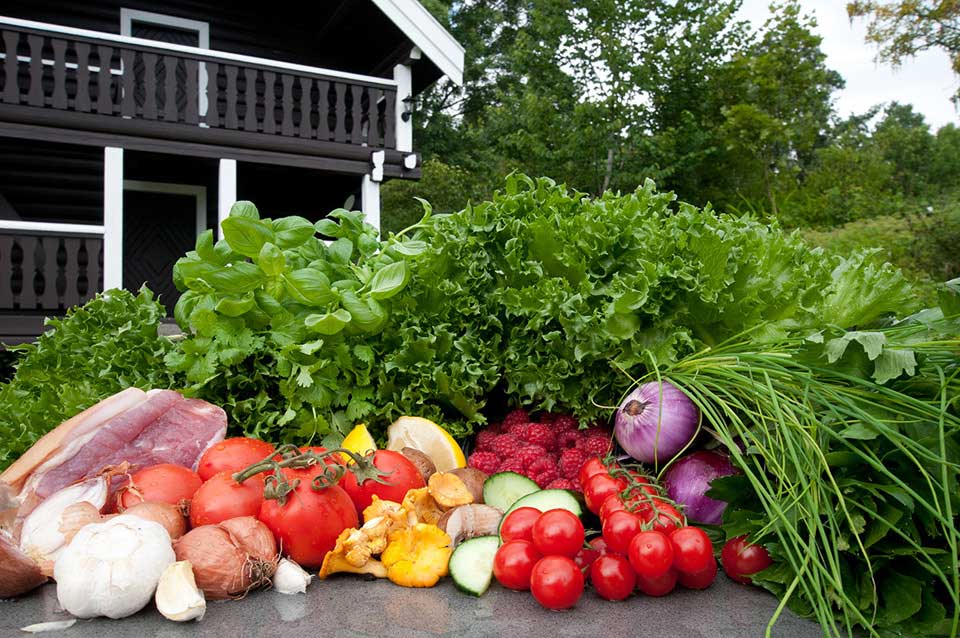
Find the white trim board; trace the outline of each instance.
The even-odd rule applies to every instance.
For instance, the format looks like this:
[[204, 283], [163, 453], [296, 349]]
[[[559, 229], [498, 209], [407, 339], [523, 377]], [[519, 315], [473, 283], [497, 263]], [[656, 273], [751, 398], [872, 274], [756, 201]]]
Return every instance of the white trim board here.
[[[464, 49], [456, 40], [417, 0], [372, 0], [375, 5], [448, 77], [457, 85], [463, 85]], [[398, 96], [399, 100], [406, 96]]]
[[128, 191], [161, 193], [168, 194], [189, 195], [194, 196], [196, 201], [195, 216], [195, 223], [196, 235], [198, 236], [207, 229], [207, 189], [203, 186], [184, 184], [135, 180], [125, 180], [123, 182], [123, 190]]
[[68, 234], [80, 234], [103, 235], [104, 231], [104, 225], [81, 224], [50, 222], [38, 222], [14, 220], [0, 220], [0, 231], [38, 232], [43, 233]]

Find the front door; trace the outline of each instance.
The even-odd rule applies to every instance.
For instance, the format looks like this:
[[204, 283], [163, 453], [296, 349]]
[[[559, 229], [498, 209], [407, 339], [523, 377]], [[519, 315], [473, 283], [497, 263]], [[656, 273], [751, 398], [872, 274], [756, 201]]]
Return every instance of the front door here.
[[174, 307], [180, 295], [172, 281], [172, 270], [174, 263], [188, 251], [194, 249], [197, 233], [197, 200], [195, 195], [125, 190], [123, 208], [123, 288], [135, 291], [144, 283], [157, 295], [166, 308], [168, 316], [172, 316]]

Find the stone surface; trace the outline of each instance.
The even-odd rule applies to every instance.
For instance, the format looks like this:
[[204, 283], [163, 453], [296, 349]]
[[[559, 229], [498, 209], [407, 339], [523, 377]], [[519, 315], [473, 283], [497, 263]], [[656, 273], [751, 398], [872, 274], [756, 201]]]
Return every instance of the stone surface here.
[[[275, 636], [283, 638], [354, 637], [387, 638], [449, 637], [454, 638], [557, 638], [579, 636], [601, 637], [714, 638], [748, 638], [761, 637], [778, 603], [774, 597], [758, 589], [736, 585], [720, 574], [714, 584], [706, 591], [679, 590], [662, 599], [637, 596], [620, 603], [605, 602], [589, 589], [574, 610], [553, 613], [540, 607], [528, 592], [510, 592], [495, 584], [483, 597], [475, 598], [459, 593], [448, 578], [435, 588], [419, 590], [398, 587], [386, 581], [365, 581], [359, 577], [343, 575], [324, 582], [312, 581], [306, 595], [283, 595], [272, 591], [254, 592], [243, 600], [209, 604], [203, 621], [180, 624], [167, 621], [151, 606], [130, 618], [81, 620], [69, 629], [46, 634], [52, 638], [189, 637], [237, 638]], [[48, 585], [17, 601], [0, 601], [0, 637], [27, 636], [18, 629], [32, 623], [69, 618], [57, 605], [55, 586]], [[819, 638], [823, 635], [818, 625], [785, 611], [772, 630], [774, 638]]]

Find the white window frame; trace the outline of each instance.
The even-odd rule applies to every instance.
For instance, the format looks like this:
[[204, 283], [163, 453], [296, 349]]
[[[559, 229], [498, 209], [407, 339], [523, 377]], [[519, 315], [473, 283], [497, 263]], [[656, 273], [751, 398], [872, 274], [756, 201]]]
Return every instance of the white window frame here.
[[198, 185], [123, 179], [123, 191], [149, 192], [154, 193], [188, 195], [195, 197], [195, 227], [197, 237], [207, 229], [207, 187]]
[[[132, 25], [134, 21], [170, 27], [187, 31], [196, 31], [198, 35], [198, 49], [210, 49], [209, 30], [209, 22], [200, 21], [152, 12], [125, 8], [121, 8], [121, 36], [132, 37]], [[198, 108], [200, 117], [204, 117], [207, 113], [208, 104], [207, 91], [208, 76], [205, 64], [200, 63], [198, 80], [199, 92]]]

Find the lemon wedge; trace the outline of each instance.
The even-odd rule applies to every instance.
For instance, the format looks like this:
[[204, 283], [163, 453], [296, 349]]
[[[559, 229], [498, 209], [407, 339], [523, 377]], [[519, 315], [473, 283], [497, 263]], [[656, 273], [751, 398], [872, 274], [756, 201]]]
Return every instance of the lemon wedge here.
[[388, 427], [387, 432], [388, 441], [386, 449], [398, 451], [405, 447], [412, 447], [426, 454], [434, 463], [438, 472], [444, 472], [452, 469], [466, 467], [466, 461], [463, 451], [452, 436], [445, 430], [435, 423], [422, 417], [405, 416], [400, 418]]
[[[341, 447], [362, 456], [377, 449], [375, 441], [364, 424], [360, 423], [354, 427], [343, 440]], [[350, 458], [346, 454], [340, 453], [345, 462], [352, 462]]]

